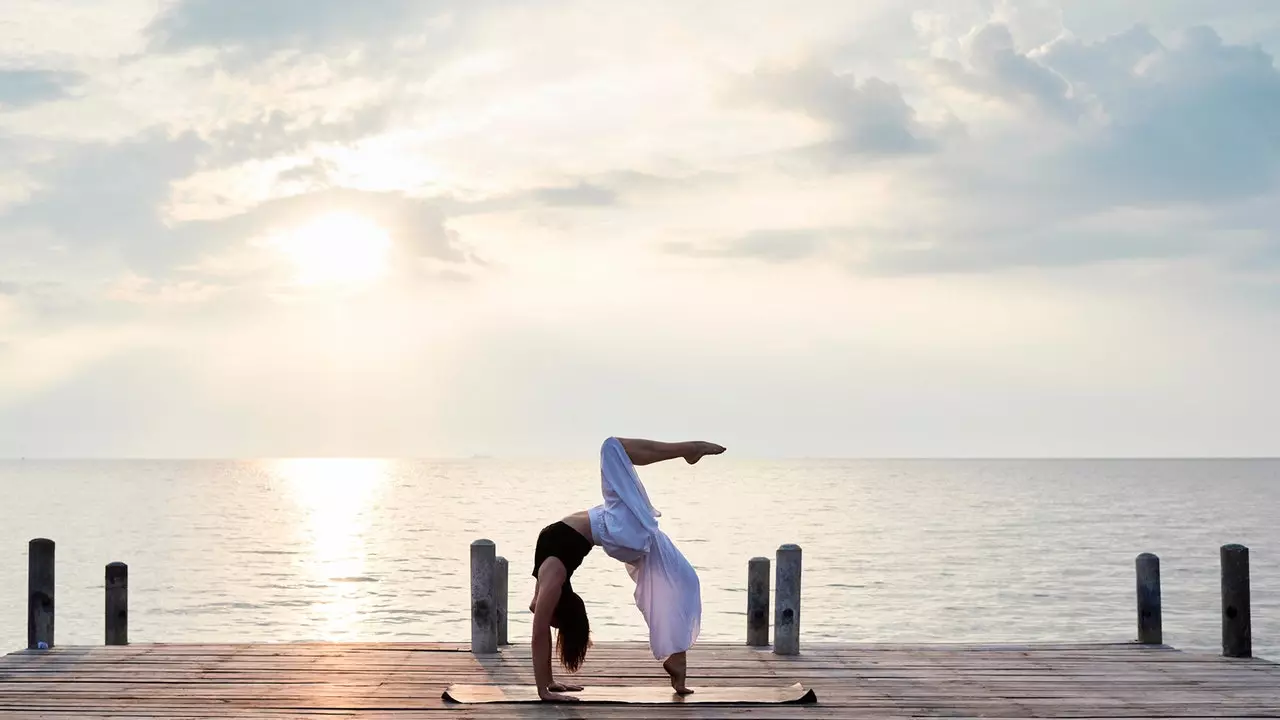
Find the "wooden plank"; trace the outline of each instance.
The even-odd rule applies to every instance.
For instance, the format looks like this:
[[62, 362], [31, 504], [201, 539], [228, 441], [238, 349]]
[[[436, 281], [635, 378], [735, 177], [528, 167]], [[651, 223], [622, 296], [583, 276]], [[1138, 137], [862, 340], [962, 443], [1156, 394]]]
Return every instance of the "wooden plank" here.
[[[1280, 666], [1259, 660], [1236, 660], [1180, 652], [1164, 646], [1055, 644], [1051, 645], [856, 645], [806, 642], [799, 656], [777, 656], [768, 649], [733, 645], [699, 645], [690, 656], [693, 687], [770, 686], [800, 682], [818, 692], [817, 706], [591, 706], [589, 716], [607, 719], [656, 718], [823, 718], [990, 717], [1013, 718], [1280, 717]], [[359, 718], [582, 718], [581, 706], [447, 706], [439, 696], [448, 683], [532, 684], [528, 647], [515, 644], [494, 655], [473, 656], [462, 643], [281, 643], [277, 644], [166, 644], [23, 651], [0, 657], [0, 713], [3, 717], [222, 718], [346, 717]], [[589, 653], [587, 666], [572, 681], [585, 685], [665, 685], [665, 677], [644, 643], [602, 643]]]

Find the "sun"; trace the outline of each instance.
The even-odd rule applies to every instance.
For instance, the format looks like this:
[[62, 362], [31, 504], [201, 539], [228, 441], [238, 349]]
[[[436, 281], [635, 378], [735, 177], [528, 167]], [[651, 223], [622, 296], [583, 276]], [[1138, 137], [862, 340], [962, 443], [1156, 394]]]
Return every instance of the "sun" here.
[[391, 239], [386, 231], [373, 221], [354, 213], [339, 211], [324, 215], [272, 238], [269, 243], [293, 264], [296, 282], [301, 285], [360, 285], [374, 282], [387, 274]]

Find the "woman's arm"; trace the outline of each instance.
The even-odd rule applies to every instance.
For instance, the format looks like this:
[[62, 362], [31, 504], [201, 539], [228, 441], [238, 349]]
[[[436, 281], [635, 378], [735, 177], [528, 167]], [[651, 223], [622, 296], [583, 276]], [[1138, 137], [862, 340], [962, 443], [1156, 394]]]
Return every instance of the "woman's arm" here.
[[534, 614], [532, 628], [531, 651], [534, 667], [535, 681], [540, 698], [545, 701], [576, 701], [574, 697], [553, 692], [549, 689], [553, 682], [551, 658], [552, 652], [551, 631], [550, 622], [561, 594], [566, 573], [563, 565], [557, 558], [548, 558], [540, 569], [534, 604]]

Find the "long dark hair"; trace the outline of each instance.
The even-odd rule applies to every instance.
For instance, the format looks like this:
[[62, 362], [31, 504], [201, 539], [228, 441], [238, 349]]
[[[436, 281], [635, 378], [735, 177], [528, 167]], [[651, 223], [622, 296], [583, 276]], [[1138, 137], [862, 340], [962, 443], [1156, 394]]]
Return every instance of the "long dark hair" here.
[[588, 649], [591, 645], [589, 622], [583, 599], [570, 588], [565, 587], [553, 615], [554, 624], [558, 627], [556, 643], [556, 650], [562, 665], [571, 672], [576, 672], [583, 663]]

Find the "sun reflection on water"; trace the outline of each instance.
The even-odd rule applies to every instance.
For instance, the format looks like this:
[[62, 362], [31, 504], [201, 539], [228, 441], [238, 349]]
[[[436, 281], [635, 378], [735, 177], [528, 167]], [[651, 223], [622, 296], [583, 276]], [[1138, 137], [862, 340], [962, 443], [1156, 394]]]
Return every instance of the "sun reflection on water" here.
[[305, 519], [305, 525], [299, 528], [310, 545], [311, 552], [305, 563], [311, 586], [321, 595], [312, 606], [310, 622], [322, 639], [334, 639], [355, 634], [373, 598], [370, 589], [376, 578], [369, 577], [367, 567], [369, 556], [365, 535], [369, 512], [390, 471], [391, 461], [377, 459], [307, 458], [272, 461], [270, 471], [288, 486]]

